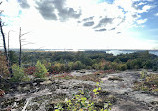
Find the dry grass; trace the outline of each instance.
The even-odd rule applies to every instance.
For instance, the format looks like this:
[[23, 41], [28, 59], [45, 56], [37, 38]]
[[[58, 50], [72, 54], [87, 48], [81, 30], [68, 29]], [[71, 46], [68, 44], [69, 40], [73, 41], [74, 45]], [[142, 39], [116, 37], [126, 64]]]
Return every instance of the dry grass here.
[[158, 74], [152, 74], [148, 75], [148, 76], [144, 78], [144, 80], [140, 82], [136, 82], [135, 85], [134, 89], [137, 90], [148, 91], [153, 92], [157, 92], [158, 94]]
[[74, 76], [68, 73], [67, 73], [60, 75], [53, 76], [53, 79], [66, 79], [67, 80], [74, 79], [86, 81], [92, 81], [97, 82], [101, 81], [101, 77], [102, 78], [108, 74], [116, 72], [112, 70], [107, 70], [105, 71], [97, 71], [93, 73], [95, 74], [91, 74], [80, 76]]

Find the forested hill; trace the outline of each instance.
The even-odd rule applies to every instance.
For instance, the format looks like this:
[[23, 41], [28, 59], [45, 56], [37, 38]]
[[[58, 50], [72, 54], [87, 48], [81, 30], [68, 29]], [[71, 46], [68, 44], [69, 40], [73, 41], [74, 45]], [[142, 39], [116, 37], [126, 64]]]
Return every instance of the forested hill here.
[[[105, 51], [88, 51], [68, 52], [55, 52], [43, 51], [29, 52], [25, 52], [25, 50], [22, 54], [22, 63], [24, 67], [34, 66], [37, 62], [38, 60], [42, 62], [51, 73], [54, 71], [57, 72], [62, 71], [66, 71], [83, 69], [87, 69], [106, 70], [110, 69], [117, 70], [135, 69], [139, 69], [141, 68], [157, 70], [158, 68], [158, 64], [157, 66], [158, 61], [158, 57], [156, 55], [152, 54], [151, 54], [147, 51], [136, 52], [127, 54], [122, 54], [115, 56], [112, 54], [105, 53]], [[12, 64], [17, 64], [18, 62], [18, 52], [12, 51], [10, 51], [10, 59]]]

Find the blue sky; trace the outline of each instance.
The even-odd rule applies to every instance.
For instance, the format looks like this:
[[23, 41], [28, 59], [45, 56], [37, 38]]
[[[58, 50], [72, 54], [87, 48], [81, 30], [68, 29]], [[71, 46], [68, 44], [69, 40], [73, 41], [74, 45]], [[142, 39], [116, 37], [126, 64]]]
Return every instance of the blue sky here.
[[115, 1], [113, 0], [98, 0], [98, 3], [102, 3], [106, 2], [110, 4], [111, 4]]
[[144, 28], [139, 28], [135, 30], [140, 30], [140, 33], [142, 33], [142, 38], [145, 38], [151, 40], [149, 39], [158, 40], [158, 15], [155, 14], [158, 14], [158, 1], [156, 0], [152, 2], [147, 2], [147, 4], [155, 6], [151, 9], [151, 10], [146, 13], [142, 13], [141, 16], [142, 19], [147, 19], [147, 20], [144, 24]]
[[38, 48], [40, 47], [54, 49], [117, 49], [158, 49], [158, 0], [2, 0], [3, 2], [0, 8], [4, 10], [3, 16], [1, 16], [2, 20], [8, 25], [4, 29], [7, 37], [8, 30], [15, 30], [9, 35], [13, 37], [12, 38], [10, 44], [11, 48], [18, 48], [18, 39], [19, 27], [22, 27], [22, 32], [31, 32], [24, 37], [27, 41], [31, 41], [35, 44], [25, 45], [24, 48]]

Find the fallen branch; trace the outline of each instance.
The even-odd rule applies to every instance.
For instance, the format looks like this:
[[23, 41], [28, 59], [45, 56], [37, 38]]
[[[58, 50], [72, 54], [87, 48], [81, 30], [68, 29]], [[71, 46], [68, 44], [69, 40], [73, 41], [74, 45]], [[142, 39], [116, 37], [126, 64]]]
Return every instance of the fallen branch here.
[[26, 99], [27, 102], [26, 103], [22, 110], [22, 111], [26, 111], [25, 110], [27, 107], [29, 103], [32, 98], [30, 98]]

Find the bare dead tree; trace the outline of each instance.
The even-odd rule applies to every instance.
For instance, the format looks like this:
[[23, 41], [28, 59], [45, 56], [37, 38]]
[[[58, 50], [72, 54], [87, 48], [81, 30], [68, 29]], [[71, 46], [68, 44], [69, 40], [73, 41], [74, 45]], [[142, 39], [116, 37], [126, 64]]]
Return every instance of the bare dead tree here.
[[7, 52], [8, 56], [8, 60], [9, 64], [10, 67], [12, 63], [11, 64], [10, 55], [10, 48], [9, 50], [10, 46], [9, 48], [10, 42], [10, 32], [14, 30], [10, 30], [8, 33], [8, 52], [7, 50], [8, 54]]
[[14, 30], [10, 30], [8, 33], [8, 55], [9, 57], [10, 46], [9, 48], [10, 44], [10, 32]]
[[[3, 30], [2, 26], [3, 27], [2, 21], [0, 19], [0, 28], [3, 40], [2, 38], [3, 42], [3, 44], [5, 55], [8, 55], [7, 54], [7, 50], [6, 46], [5, 37]], [[6, 57], [7, 57], [8, 56], [6, 56]]]
[[21, 67], [21, 48], [22, 50], [21, 46], [22, 48], [21, 43], [21, 28], [20, 26], [19, 35], [19, 46], [20, 44], [19, 53], [19, 67]]
[[[3, 24], [1, 17], [0, 19], [0, 29], [2, 37], [3, 43], [4, 53], [6, 58], [8, 70], [9, 70], [10, 74], [12, 74], [12, 68], [9, 63], [10, 63], [9, 60], [9, 58], [7, 52], [6, 44], [5, 35], [3, 30], [4, 22]], [[3, 10], [0, 10], [0, 14], [2, 14]], [[2, 2], [2, 0], [0, 3], [1, 6]]]
[[8, 57], [9, 55], [9, 42], [10, 34], [10, 30], [8, 33]]
[[22, 41], [23, 43], [25, 39], [22, 39], [23, 36], [31, 32], [27, 32], [22, 34], [21, 28], [20, 26], [19, 35], [19, 48], [20, 46], [19, 51], [19, 67], [21, 67], [22, 59], [22, 46], [30, 44], [34, 44], [30, 42], [29, 42], [25, 44], [22, 45]]
[[8, 70], [9, 70], [10, 74], [12, 74], [12, 69], [9, 63], [10, 63], [9, 60], [8, 54], [7, 51], [6, 44], [5, 35], [3, 31], [3, 24], [1, 18], [0, 20], [0, 26], [1, 34], [3, 39], [3, 43], [4, 53], [6, 58]]
[[3, 30], [3, 25], [1, 19], [0, 22], [0, 28], [3, 40], [4, 53], [6, 57], [6, 58], [8, 62], [8, 58], [6, 45], [5, 36]]

